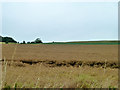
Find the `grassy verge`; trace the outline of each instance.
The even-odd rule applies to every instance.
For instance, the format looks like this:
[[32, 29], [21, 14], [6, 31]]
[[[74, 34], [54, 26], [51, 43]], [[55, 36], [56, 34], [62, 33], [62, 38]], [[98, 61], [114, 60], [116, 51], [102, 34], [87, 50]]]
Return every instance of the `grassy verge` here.
[[104, 74], [104, 70], [103, 68], [99, 68], [83, 67], [75, 68], [77, 67], [48, 67], [41, 65], [25, 65], [25, 67], [16, 66], [12, 65], [14, 66], [7, 66], [7, 69], [5, 81], [3, 85], [4, 88], [16, 88], [14, 87], [21, 88], [117, 88], [118, 82], [118, 77], [117, 75], [118, 71], [117, 69], [113, 69], [107, 68]]

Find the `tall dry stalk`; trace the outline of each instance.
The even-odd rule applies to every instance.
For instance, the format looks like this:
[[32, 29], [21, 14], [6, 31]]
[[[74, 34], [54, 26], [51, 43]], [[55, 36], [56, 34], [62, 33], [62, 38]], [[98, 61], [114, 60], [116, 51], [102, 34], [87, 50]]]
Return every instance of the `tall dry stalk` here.
[[2, 89], [2, 44], [0, 44], [0, 90]]
[[0, 90], [2, 89], [2, 60], [0, 60]]
[[[2, 73], [4, 77], [2, 77], [1, 86], [1, 88], [5, 86], [2, 85], [4, 84], [6, 80], [7, 68], [7, 61], [5, 57], [4, 58], [3, 69]], [[12, 57], [12, 61], [11, 61], [13, 64], [13, 59], [16, 52], [17, 45], [16, 43], [15, 47]]]
[[38, 77], [35, 88], [37, 88], [39, 80], [39, 79]]
[[1, 86], [2, 85], [1, 87], [3, 87], [4, 82], [5, 84], [6, 79], [7, 67], [7, 62], [5, 57], [4, 57], [3, 70], [2, 75], [3, 73], [4, 78], [3, 76], [2, 78]]
[[16, 80], [13, 86], [14, 88], [15, 86], [16, 85], [18, 80], [19, 80], [20, 76], [21, 75], [19, 75]]
[[13, 60], [16, 53], [17, 45], [16, 43], [14, 50], [11, 61], [11, 65], [13, 62]]
[[106, 64], [107, 60], [105, 58], [105, 62], [104, 71], [104, 75], [106, 72]]

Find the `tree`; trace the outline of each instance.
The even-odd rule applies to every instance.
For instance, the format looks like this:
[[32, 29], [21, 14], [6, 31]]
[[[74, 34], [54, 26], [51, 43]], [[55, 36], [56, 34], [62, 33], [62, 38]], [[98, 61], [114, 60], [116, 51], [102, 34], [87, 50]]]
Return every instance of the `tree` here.
[[0, 42], [2, 42], [2, 36], [0, 36]]
[[33, 42], [37, 43], [41, 43], [43, 42], [39, 39], [41, 38], [38, 38]]
[[8, 37], [2, 37], [2, 42], [4, 42], [9, 43], [9, 42], [13, 43], [17, 43], [18, 42], [13, 39], [14, 38]]
[[27, 44], [30, 44], [30, 42], [27, 42]]
[[36, 42], [32, 41], [31, 44], [34, 44]]
[[25, 40], [24, 42], [23, 40], [23, 44], [26, 44]]

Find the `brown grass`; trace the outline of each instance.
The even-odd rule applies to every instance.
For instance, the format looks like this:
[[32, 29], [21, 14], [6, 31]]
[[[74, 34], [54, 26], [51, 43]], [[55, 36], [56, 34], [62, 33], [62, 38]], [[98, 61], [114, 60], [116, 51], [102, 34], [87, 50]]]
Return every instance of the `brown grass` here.
[[[42, 44], [34, 45], [24, 44], [21, 44], [17, 45], [16, 53], [14, 55], [14, 60], [35, 60], [33, 61], [38, 60], [60, 60], [58, 61], [63, 60], [61, 61], [65, 60], [69, 61], [69, 60], [86, 61], [105, 61], [107, 58], [107, 61], [112, 62], [117, 62], [118, 60], [118, 45], [63, 45], [65, 44], [61, 45], [48, 45]], [[3, 44], [2, 47], [2, 55], [4, 58], [5, 56], [7, 60], [11, 60], [12, 59], [16, 44]]]
[[[45, 44], [36, 45], [18, 44], [16, 50], [15, 48], [16, 44], [3, 44], [2, 49], [2, 56], [6, 58], [7, 64], [7, 68], [3, 66], [3, 70], [7, 69], [6, 76], [5, 80], [4, 81], [3, 87], [8, 85], [11, 87], [16, 87], [14, 86], [21, 87], [28, 87], [57, 88], [106, 88], [113, 87], [117, 88], [118, 86], [118, 46], [116, 45], [63, 45], [65, 44], [57, 45], [43, 45]], [[14, 62], [11, 64], [12, 59]], [[3, 61], [4, 61], [4, 59], [3, 57]]]
[[44, 66], [45, 65], [25, 65], [25, 67], [13, 66], [8, 66], [7, 69], [5, 84], [11, 86], [13, 88], [16, 82], [20, 88], [24, 87], [28, 88], [32, 87], [31, 88], [37, 87], [42, 88], [107, 88], [112, 87], [117, 88], [118, 82], [118, 70], [116, 69], [107, 68], [105, 74], [103, 68], [98, 68], [86, 67], [78, 67], [80, 68], [74, 67], [53, 67], [49, 68]]

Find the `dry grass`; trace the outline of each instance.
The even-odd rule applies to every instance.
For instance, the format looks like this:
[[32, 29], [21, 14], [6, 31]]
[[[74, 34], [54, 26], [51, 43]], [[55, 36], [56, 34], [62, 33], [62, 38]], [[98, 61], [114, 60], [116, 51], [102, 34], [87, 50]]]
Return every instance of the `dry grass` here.
[[112, 87], [117, 88], [118, 86], [118, 69], [115, 69], [107, 68], [105, 74], [103, 68], [99, 68], [85, 67], [78, 67], [80, 68], [74, 67], [53, 67], [49, 68], [44, 66], [45, 65], [29, 65], [25, 64], [25, 67], [13, 66], [8, 66], [6, 75], [6, 79], [5, 84], [11, 86], [9, 87], [14, 87], [16, 83], [18, 85], [17, 87], [23, 88], [21, 87], [31, 88], [29, 87], [34, 88], [38, 87], [41, 88], [107, 88]]
[[[72, 60], [81, 61], [85, 61], [83, 62], [90, 61], [103, 61], [107, 60], [109, 62], [117, 62], [118, 60], [118, 45], [63, 45], [65, 44], [57, 45], [58, 44], [51, 45], [41, 44], [36, 45], [24, 44], [21, 44], [17, 45], [16, 53], [14, 55], [14, 60], [31, 60], [35, 61], [40, 60], [46, 61], [44, 60], [49, 60], [66, 61], [74, 61]], [[6, 57], [7, 60], [11, 60], [16, 46], [16, 44], [3, 44], [2, 49], [3, 49], [2, 54], [3, 57]]]
[[[112, 87], [117, 88], [118, 86], [118, 68], [111, 68], [111, 65], [117, 65], [118, 63], [118, 45], [61, 45], [46, 45], [42, 44], [38, 45], [31, 45], [17, 44], [19, 45], [13, 44], [3, 44], [2, 51], [2, 57], [6, 57], [6, 59], [3, 58], [4, 62], [3, 73], [4, 74], [6, 75], [4, 80], [3, 87], [32, 87], [37, 88], [35, 87], [44, 88], [107, 88]], [[77, 67], [76, 68], [74, 64], [73, 66], [74, 61], [75, 63], [82, 62], [82, 65], [77, 65]], [[101, 65], [97, 68], [93, 66], [93, 62], [96, 66], [97, 64]], [[30, 65], [31, 62], [34, 63], [35, 64]], [[24, 62], [28, 62], [29, 61], [30, 63], [22, 63]], [[53, 61], [55, 61], [54, 65]], [[61, 67], [61, 63], [63, 64]], [[13, 61], [12, 63], [10, 62]], [[92, 66], [91, 64], [92, 61]], [[88, 67], [91, 66], [93, 67]]]

